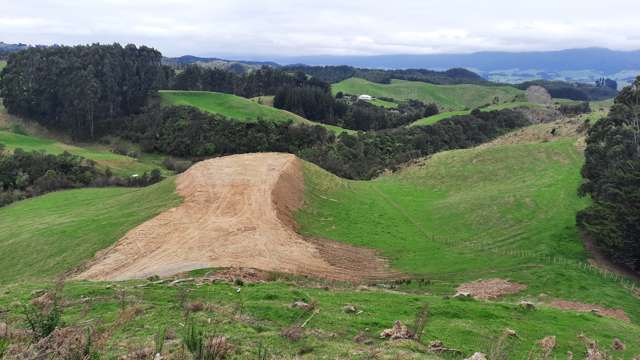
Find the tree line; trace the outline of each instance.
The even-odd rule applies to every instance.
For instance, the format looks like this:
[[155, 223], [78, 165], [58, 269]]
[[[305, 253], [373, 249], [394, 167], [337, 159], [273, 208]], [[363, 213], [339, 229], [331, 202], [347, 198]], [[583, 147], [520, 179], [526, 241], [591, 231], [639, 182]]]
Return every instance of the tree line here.
[[126, 178], [114, 176], [109, 169], [102, 171], [96, 168], [95, 163], [82, 157], [65, 152], [58, 155], [48, 154], [44, 152], [28, 152], [18, 149], [12, 152], [5, 151], [0, 143], [0, 208], [13, 202], [40, 195], [56, 190], [94, 186], [94, 187], [111, 186], [146, 186], [159, 181], [163, 178], [157, 169], [139, 176]]
[[160, 86], [164, 89], [195, 91], [212, 91], [232, 94], [248, 98], [267, 95], [273, 95], [283, 87], [292, 87], [311, 86], [329, 90], [331, 85], [315, 78], [309, 78], [303, 72], [288, 72], [266, 66], [247, 74], [238, 74], [225, 70], [213, 68], [207, 68], [194, 64], [184, 66], [184, 70], [176, 73], [172, 67], [164, 65], [161, 73]]
[[407, 161], [445, 150], [470, 147], [487, 141], [507, 131], [528, 125], [529, 121], [519, 111], [507, 110], [488, 112], [474, 111], [469, 115], [450, 118], [429, 126], [392, 129], [375, 132], [362, 132], [352, 135], [344, 132], [337, 136], [320, 126], [309, 126], [301, 124], [259, 121], [254, 123], [240, 122], [217, 115], [202, 112], [193, 107], [177, 106], [164, 107], [153, 106], [143, 113], [122, 119], [120, 136], [140, 144], [144, 151], [161, 153], [196, 160], [208, 157], [242, 153], [275, 151], [292, 153], [314, 163], [339, 176], [352, 179], [371, 179], [386, 170], [394, 170]]
[[131, 45], [95, 45], [77, 46], [36, 47], [13, 53], [9, 56], [7, 65], [0, 75], [0, 87], [4, 105], [9, 113], [29, 118], [47, 127], [68, 131], [75, 139], [93, 139], [108, 119], [139, 113], [146, 104], [148, 98], [156, 89], [160, 72], [161, 53], [145, 46], [138, 47]]
[[439, 110], [436, 104], [425, 104], [417, 100], [411, 100], [403, 102], [395, 109], [388, 109], [371, 104], [365, 101], [358, 101], [356, 97], [347, 96], [339, 92], [334, 99], [329, 89], [306, 85], [299, 87], [283, 87], [276, 94], [274, 98], [274, 107], [292, 112], [308, 119], [327, 124], [334, 125], [349, 129], [362, 131], [377, 130], [400, 127], [411, 123], [419, 119], [437, 114]]
[[297, 72], [303, 72], [321, 80], [331, 83], [336, 83], [354, 77], [362, 78], [372, 82], [388, 84], [394, 79], [413, 81], [418, 81], [436, 84], [473, 84], [490, 85], [491, 83], [475, 73], [466, 69], [460, 68], [456, 68], [445, 71], [438, 71], [423, 69], [407, 69], [393, 70], [373, 69], [357, 68], [349, 66], [320, 66], [292, 65], [281, 68], [286, 71]]
[[627, 87], [617, 96], [608, 116], [594, 124], [588, 134], [584, 165], [582, 169], [583, 182], [578, 193], [584, 196], [589, 195], [593, 201], [591, 205], [577, 215], [577, 222], [580, 228], [616, 262], [627, 266], [635, 271], [640, 271], [640, 76], [631, 86]]
[[553, 98], [558, 98], [569, 99], [579, 101], [594, 101], [610, 99], [614, 97], [618, 94], [617, 87], [617, 83], [613, 80], [601, 80], [596, 81], [596, 84], [572, 83], [560, 81], [537, 80], [524, 82], [515, 86], [522, 90], [526, 90], [531, 86], [536, 85], [545, 88]]

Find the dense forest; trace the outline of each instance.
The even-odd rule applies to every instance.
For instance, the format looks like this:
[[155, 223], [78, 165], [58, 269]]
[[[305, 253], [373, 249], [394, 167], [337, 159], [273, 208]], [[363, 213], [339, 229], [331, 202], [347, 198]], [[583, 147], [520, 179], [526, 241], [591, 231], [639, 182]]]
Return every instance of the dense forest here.
[[321, 80], [331, 83], [335, 83], [353, 77], [363, 78], [373, 82], [387, 84], [393, 79], [424, 82], [436, 84], [480, 84], [485, 85], [490, 83], [479, 75], [471, 71], [460, 68], [451, 69], [446, 71], [437, 71], [422, 69], [390, 70], [376, 69], [364, 69], [347, 66], [317, 66], [293, 65], [284, 67], [283, 70], [288, 71], [303, 72]]
[[608, 117], [597, 122], [589, 131], [585, 153], [586, 161], [582, 170], [584, 182], [580, 189], [581, 195], [589, 195], [593, 201], [592, 205], [577, 215], [577, 222], [587, 235], [592, 239], [618, 263], [623, 264], [636, 271], [640, 271], [640, 76], [631, 87], [624, 88], [617, 97]]
[[330, 87], [328, 83], [307, 76], [302, 72], [291, 73], [265, 66], [246, 75], [241, 75], [221, 69], [205, 68], [198, 65], [186, 65], [182, 71], [172, 76], [172, 68], [168, 66], [163, 66], [159, 86], [164, 89], [196, 91], [212, 91], [232, 94], [249, 98], [267, 95], [274, 95], [280, 89], [284, 87], [314, 86], [329, 91]]
[[26, 117], [36, 121], [47, 127], [68, 131], [76, 139], [94, 138], [99, 129], [107, 119], [138, 113], [145, 106], [149, 96], [155, 89], [159, 75], [161, 55], [158, 51], [144, 46], [138, 48], [133, 45], [122, 46], [115, 45], [65, 46], [31, 48], [11, 54], [6, 67], [0, 75], [0, 86], [4, 105], [9, 113]]
[[510, 130], [528, 125], [529, 121], [518, 111], [506, 110], [490, 112], [475, 111], [470, 115], [447, 119], [430, 126], [392, 129], [378, 132], [361, 132], [355, 135], [344, 133], [337, 136], [320, 126], [309, 126], [291, 123], [279, 124], [268, 122], [245, 123], [202, 112], [194, 108], [181, 106], [165, 107], [153, 106], [143, 113], [123, 119], [117, 127], [123, 129], [120, 135], [141, 145], [144, 151], [157, 152], [182, 157], [198, 159], [213, 156], [241, 153], [273, 151], [294, 153], [342, 177], [353, 179], [369, 179], [388, 169], [393, 170], [409, 160], [428, 155], [444, 150], [469, 147], [482, 143]]
[[158, 170], [135, 177], [123, 178], [115, 176], [108, 170], [102, 171], [96, 168], [95, 163], [82, 157], [66, 153], [55, 155], [42, 152], [28, 152], [18, 149], [12, 152], [4, 152], [0, 143], [0, 207], [10, 203], [56, 190], [94, 186], [145, 186], [159, 181], [163, 178]]
[[364, 131], [394, 128], [406, 125], [422, 118], [437, 114], [439, 110], [435, 104], [425, 104], [416, 100], [405, 101], [395, 109], [388, 109], [371, 104], [365, 101], [359, 101], [355, 98], [346, 96], [340, 93], [334, 98], [328, 89], [311, 86], [302, 86], [300, 87], [283, 87], [276, 94], [274, 100], [274, 107], [286, 110], [315, 121], [332, 125], [336, 125], [344, 128]]
[[609, 99], [614, 97], [618, 94], [617, 87], [617, 83], [609, 79], [600, 79], [595, 85], [580, 83], [572, 83], [561, 81], [556, 81], [538, 80], [521, 83], [516, 85], [518, 89], [525, 90], [534, 85], [540, 86], [546, 89], [553, 98], [558, 98], [569, 99], [579, 101], [595, 101]]

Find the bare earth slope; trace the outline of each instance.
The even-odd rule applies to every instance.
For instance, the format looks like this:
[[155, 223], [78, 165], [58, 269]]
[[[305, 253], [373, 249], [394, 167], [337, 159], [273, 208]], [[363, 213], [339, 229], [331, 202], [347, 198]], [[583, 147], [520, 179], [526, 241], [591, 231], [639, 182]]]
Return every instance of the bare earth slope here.
[[154, 275], [165, 276], [198, 268], [217, 267], [244, 267], [322, 277], [339, 280], [352, 280], [378, 278], [396, 275], [389, 271], [386, 261], [377, 258], [373, 251], [320, 240], [307, 241], [296, 232], [292, 212], [301, 205], [304, 187], [301, 161], [291, 154], [262, 153], [237, 155], [213, 159], [198, 163], [177, 178], [177, 192], [185, 198], [183, 203], [136, 227], [110, 248], [98, 255], [77, 278], [96, 280], [121, 280], [148, 277]]

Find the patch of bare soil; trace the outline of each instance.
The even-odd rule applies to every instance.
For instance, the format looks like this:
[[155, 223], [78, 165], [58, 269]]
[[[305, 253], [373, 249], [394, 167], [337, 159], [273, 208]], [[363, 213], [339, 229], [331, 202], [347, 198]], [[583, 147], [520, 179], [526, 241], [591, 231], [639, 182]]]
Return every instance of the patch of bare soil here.
[[513, 294], [526, 289], [526, 285], [515, 283], [499, 278], [494, 279], [480, 280], [460, 285], [457, 289], [458, 293], [466, 293], [473, 297], [473, 298], [485, 300], [495, 299], [506, 295]]
[[588, 129], [583, 120], [576, 118], [563, 118], [549, 122], [544, 122], [530, 126], [511, 132], [499, 137], [492, 141], [478, 146], [484, 148], [503, 145], [518, 144], [540, 143], [553, 141], [570, 138], [576, 138], [578, 148], [584, 148], [584, 137]]
[[155, 275], [165, 276], [200, 268], [214, 267], [247, 268], [312, 276], [336, 280], [355, 281], [394, 276], [386, 261], [377, 257], [374, 252], [351, 246], [320, 240], [309, 241], [298, 234], [292, 213], [302, 204], [304, 186], [301, 161], [291, 154], [262, 153], [227, 156], [200, 162], [176, 178], [177, 192], [185, 199], [181, 205], [165, 212], [131, 230], [112, 247], [101, 252], [76, 278], [94, 280], [119, 280], [145, 278]]
[[594, 312], [603, 316], [606, 316], [618, 319], [626, 322], [630, 322], [630, 319], [622, 309], [612, 309], [606, 308], [602, 306], [594, 304], [589, 304], [571, 301], [563, 300], [555, 300], [548, 304], [548, 305], [552, 307], [564, 310], [571, 310], [581, 312]]

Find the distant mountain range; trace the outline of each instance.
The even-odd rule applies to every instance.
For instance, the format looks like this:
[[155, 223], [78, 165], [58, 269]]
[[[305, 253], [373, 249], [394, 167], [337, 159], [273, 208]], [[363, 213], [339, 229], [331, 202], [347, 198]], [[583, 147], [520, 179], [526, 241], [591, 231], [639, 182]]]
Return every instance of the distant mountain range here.
[[255, 68], [265, 65], [269, 66], [288, 65], [347, 65], [360, 68], [379, 69], [420, 69], [443, 70], [454, 68], [464, 68], [474, 71], [486, 79], [497, 82], [517, 83], [539, 79], [592, 83], [603, 77], [615, 80], [622, 86], [628, 84], [640, 74], [640, 51], [618, 51], [602, 48], [585, 48], [554, 51], [522, 52], [481, 52], [466, 54], [386, 55], [368, 56], [320, 56], [274, 57], [267, 61], [224, 60], [217, 58], [203, 58], [192, 56], [186, 56], [166, 60], [183, 64], [189, 63], [208, 64], [215, 67], [230, 68], [239, 71]]
[[391, 55], [365, 56], [312, 56], [275, 58], [274, 61], [283, 64], [330, 65], [349, 65], [357, 67], [370, 68], [402, 69], [413, 68], [438, 69], [446, 69], [458, 67], [474, 69], [485, 72], [513, 69], [537, 69], [550, 72], [592, 70], [610, 74], [625, 70], [640, 69], [640, 51], [617, 51], [601, 48], [585, 48], [557, 51], [535, 52], [481, 52], [466, 54]]

